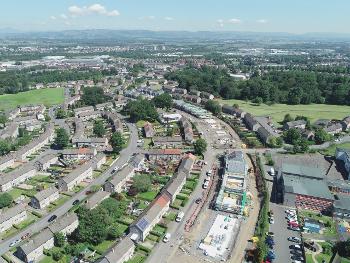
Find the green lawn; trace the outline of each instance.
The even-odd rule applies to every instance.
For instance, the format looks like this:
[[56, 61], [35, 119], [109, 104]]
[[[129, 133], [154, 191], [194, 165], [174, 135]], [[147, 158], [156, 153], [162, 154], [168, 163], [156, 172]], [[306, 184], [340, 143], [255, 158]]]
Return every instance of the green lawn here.
[[94, 249], [100, 254], [102, 254], [110, 248], [114, 243], [114, 241], [110, 240], [106, 240], [102, 242], [98, 245], [94, 246]]
[[265, 104], [258, 106], [253, 103], [240, 100], [219, 100], [220, 103], [225, 104], [232, 105], [236, 103], [245, 111], [257, 116], [263, 116], [270, 115], [276, 123], [282, 121], [287, 112], [293, 116], [302, 115], [310, 118], [311, 122], [312, 122], [318, 119], [343, 119], [344, 117], [349, 115], [350, 110], [350, 106], [344, 106], [332, 105], [320, 104], [300, 105], [296, 105], [276, 104], [269, 106]]
[[64, 99], [64, 88], [54, 88], [50, 89], [45, 89], [33, 90], [25, 92], [21, 92], [16, 94], [6, 94], [0, 96], [0, 110], [8, 109], [17, 107], [18, 105], [33, 104], [43, 104], [49, 106], [63, 103]]
[[341, 259], [340, 263], [350, 263], [350, 259], [345, 258], [341, 258]]
[[138, 198], [149, 201], [155, 200], [153, 199], [157, 196], [158, 192], [154, 191], [148, 191], [150, 192], [146, 192], [138, 194]]
[[331, 258], [331, 255], [327, 255], [322, 253], [317, 255], [316, 256], [316, 260], [320, 263], [322, 263], [322, 260], [325, 260], [326, 263], [329, 263]]
[[[301, 216], [305, 218], [307, 217], [318, 221], [318, 220], [322, 221], [325, 226], [325, 229], [322, 235], [324, 236], [331, 237], [336, 235], [336, 226], [334, 221], [331, 217], [325, 216], [321, 216], [318, 214], [314, 212], [303, 210], [301, 212], [300, 210], [298, 215], [299, 217]], [[328, 223], [328, 227], [327, 225]]]
[[336, 148], [343, 148], [350, 149], [350, 143], [348, 142], [349, 143], [338, 144], [334, 144], [327, 148], [323, 150], [320, 150], [320, 154], [321, 153], [325, 155], [327, 155], [334, 156], [335, 154]]

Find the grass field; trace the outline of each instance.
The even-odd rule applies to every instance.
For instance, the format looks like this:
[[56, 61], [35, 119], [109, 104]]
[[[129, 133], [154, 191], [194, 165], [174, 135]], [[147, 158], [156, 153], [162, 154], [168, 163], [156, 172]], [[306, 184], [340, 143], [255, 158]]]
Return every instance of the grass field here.
[[53, 88], [51, 89], [45, 89], [33, 90], [25, 92], [21, 92], [16, 94], [10, 94], [0, 95], [0, 110], [15, 108], [19, 105], [32, 104], [44, 104], [45, 106], [49, 106], [57, 104], [63, 103], [64, 99], [64, 88]]
[[236, 103], [240, 106], [240, 108], [256, 116], [271, 116], [275, 123], [282, 121], [285, 115], [288, 113], [295, 117], [298, 115], [302, 115], [310, 118], [311, 122], [313, 122], [318, 119], [342, 119], [350, 114], [350, 106], [327, 105], [323, 104], [297, 105], [275, 104], [270, 106], [265, 104], [262, 104], [259, 106], [253, 103], [240, 100], [219, 100], [220, 103], [225, 104], [232, 105]]

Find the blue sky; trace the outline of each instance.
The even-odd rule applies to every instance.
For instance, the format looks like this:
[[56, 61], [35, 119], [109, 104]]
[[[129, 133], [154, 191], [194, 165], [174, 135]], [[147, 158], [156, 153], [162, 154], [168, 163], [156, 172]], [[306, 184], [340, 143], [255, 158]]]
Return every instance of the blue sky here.
[[94, 0], [90, 1], [82, 0], [1, 0], [0, 11], [0, 28], [9, 27], [24, 30], [50, 30], [98, 28], [119, 29], [179, 30], [215, 30], [300, 33], [311, 32], [325, 32], [350, 33], [350, 0], [344, 0], [203, 0]]

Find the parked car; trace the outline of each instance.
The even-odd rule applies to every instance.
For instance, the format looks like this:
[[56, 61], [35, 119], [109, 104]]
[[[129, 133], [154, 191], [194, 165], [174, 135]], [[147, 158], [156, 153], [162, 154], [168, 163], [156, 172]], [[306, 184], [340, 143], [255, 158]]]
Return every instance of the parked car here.
[[17, 239], [19, 240], [16, 240], [12, 242], [11, 242], [9, 246], [12, 247], [19, 243], [21, 240]]
[[288, 237], [288, 241], [299, 243], [301, 242], [301, 239], [297, 237]]
[[80, 201], [77, 199], [75, 200], [74, 200], [72, 204], [73, 206], [77, 205]]
[[166, 233], [164, 237], [163, 238], [163, 242], [167, 243], [170, 239], [171, 238], [171, 234], [170, 233]]
[[301, 246], [297, 244], [292, 244], [294, 245], [290, 245], [289, 248], [294, 249], [299, 249], [300, 251], [301, 247]]
[[57, 215], [52, 215], [48, 220], [48, 222], [50, 222], [54, 221], [57, 217]]
[[269, 221], [270, 224], [274, 224], [274, 219], [275, 218], [271, 217], [270, 216]]
[[203, 200], [201, 198], [197, 198], [195, 201], [196, 204], [198, 204]]
[[291, 230], [296, 231], [300, 231], [300, 228], [298, 227], [288, 226], [288, 229]]
[[183, 218], [184, 216], [184, 212], [180, 211], [177, 216], [175, 220], [176, 222], [180, 222]]
[[269, 236], [274, 237], [274, 233], [272, 232], [266, 232], [266, 236]]

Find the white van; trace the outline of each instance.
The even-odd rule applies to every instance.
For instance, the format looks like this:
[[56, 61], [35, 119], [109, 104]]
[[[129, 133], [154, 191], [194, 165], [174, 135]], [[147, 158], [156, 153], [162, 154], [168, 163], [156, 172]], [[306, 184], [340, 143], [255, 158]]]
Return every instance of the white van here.
[[273, 176], [275, 176], [275, 171], [273, 167], [271, 167], [270, 171], [270, 175]]
[[170, 233], [166, 233], [163, 239], [163, 242], [166, 243], [170, 240], [171, 236], [171, 234]]
[[207, 189], [209, 185], [209, 181], [207, 180], [205, 180], [203, 184], [203, 189]]
[[184, 216], [184, 212], [180, 211], [177, 216], [175, 220], [176, 222], [180, 222], [183, 218]]

